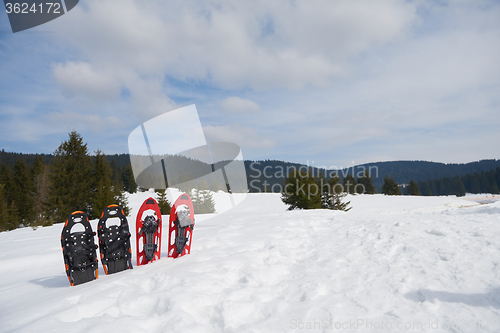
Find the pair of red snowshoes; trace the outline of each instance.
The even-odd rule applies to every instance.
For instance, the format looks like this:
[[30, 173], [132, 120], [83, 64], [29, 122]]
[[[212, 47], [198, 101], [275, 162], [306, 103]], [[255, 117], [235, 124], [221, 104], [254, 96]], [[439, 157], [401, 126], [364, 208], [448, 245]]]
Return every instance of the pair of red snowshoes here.
[[[80, 211], [76, 211], [69, 215], [63, 228], [61, 236], [61, 242], [66, 271], [69, 281], [72, 286], [98, 279], [98, 260], [96, 251], [98, 247], [93, 240], [96, 234], [92, 229], [87, 214]], [[129, 225], [126, 217], [121, 207], [117, 205], [109, 205], [103, 211], [98, 224], [98, 233], [100, 256], [103, 267], [106, 274], [110, 274], [133, 268], [131, 260], [132, 255], [131, 253]], [[111, 218], [119, 218], [119, 225], [107, 225], [106, 222]], [[77, 224], [83, 225], [83, 231], [73, 232], [70, 230]]]
[[[161, 258], [162, 221], [160, 209], [156, 200], [152, 198], [148, 198], [142, 205], [138, 213], [136, 223], [136, 228], [137, 236], [136, 240], [137, 256], [137, 265], [143, 265]], [[194, 213], [193, 204], [188, 194], [184, 193], [175, 201], [170, 213], [168, 239], [168, 257], [176, 258], [183, 255], [190, 253], [192, 235], [194, 227]]]

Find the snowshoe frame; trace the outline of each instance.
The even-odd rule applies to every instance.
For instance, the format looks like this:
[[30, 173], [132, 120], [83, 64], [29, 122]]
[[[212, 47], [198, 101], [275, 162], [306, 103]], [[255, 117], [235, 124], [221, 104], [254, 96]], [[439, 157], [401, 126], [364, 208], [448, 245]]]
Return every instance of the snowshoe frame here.
[[[183, 192], [175, 202], [170, 212], [169, 227], [168, 257], [176, 258], [186, 254], [190, 254], [193, 231], [195, 222], [194, 215], [194, 210], [192, 201], [189, 195]], [[189, 217], [191, 221], [190, 225], [182, 227], [176, 212], [177, 208], [182, 205], [186, 205], [189, 210]]]
[[[87, 214], [81, 211], [75, 211], [69, 215], [66, 221], [61, 234], [61, 243], [66, 273], [71, 286], [73, 286], [94, 280], [98, 278], [98, 260], [96, 252], [97, 246], [94, 241], [94, 237], [96, 233], [92, 230]], [[77, 224], [82, 224], [84, 228], [84, 232], [71, 232], [71, 229]]]

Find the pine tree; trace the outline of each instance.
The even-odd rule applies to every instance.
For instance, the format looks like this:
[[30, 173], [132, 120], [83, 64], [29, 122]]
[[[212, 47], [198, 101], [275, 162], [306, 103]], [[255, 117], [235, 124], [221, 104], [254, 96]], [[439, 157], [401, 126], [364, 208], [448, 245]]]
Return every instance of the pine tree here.
[[50, 180], [50, 193], [49, 202], [52, 214], [55, 222], [63, 222], [69, 214], [78, 210], [90, 213], [92, 196], [92, 160], [87, 149], [87, 145], [75, 130], [69, 134], [69, 139], [61, 144], [54, 153], [53, 165]]
[[422, 195], [426, 196], [429, 190], [428, 183], [429, 182], [423, 181], [419, 181], [417, 184]]
[[491, 194], [500, 194], [500, 193], [499, 186], [498, 188], [496, 181], [491, 187]]
[[327, 182], [321, 173], [319, 176], [319, 182], [322, 186], [322, 208], [334, 210], [338, 210], [347, 211], [352, 208], [347, 206], [349, 205], [351, 201], [343, 202], [343, 198], [348, 194], [342, 191], [342, 186], [338, 186], [340, 180], [337, 176], [330, 178]]
[[369, 173], [365, 168], [363, 175], [360, 177], [358, 177], [358, 184], [363, 185], [359, 187], [358, 188], [364, 189], [364, 192], [357, 192], [360, 193], [371, 194], [375, 194], [376, 190], [373, 184], [373, 182], [372, 178], [369, 174]]
[[487, 179], [489, 189], [489, 193], [492, 193], [492, 189], [493, 185], [496, 185], [496, 178], [495, 171], [496, 170], [492, 169], [486, 172], [485, 172]]
[[49, 216], [47, 209], [48, 202], [49, 198], [50, 180], [50, 171], [49, 167], [42, 164], [42, 166], [37, 166], [36, 171], [32, 173], [36, 175], [34, 179], [34, 190], [32, 198], [33, 204], [34, 219], [32, 227], [45, 226], [51, 225], [52, 221]]
[[19, 217], [22, 221], [24, 225], [31, 225], [33, 221], [33, 209], [32, 194], [34, 190], [33, 185], [31, 174], [29, 169], [26, 163], [23, 158], [19, 158], [14, 166], [13, 182], [14, 184], [13, 196], [13, 200], [17, 203], [17, 207], [19, 215]]
[[448, 194], [447, 192], [445, 183], [443, 179], [440, 179], [437, 183], [438, 195], [444, 195]]
[[429, 195], [433, 196], [438, 195], [437, 184], [436, 186], [436, 181], [432, 180], [428, 181], [430, 182], [430, 188], [429, 186], [430, 192], [429, 190], [430, 194]]
[[500, 187], [500, 167], [497, 167], [495, 170], [495, 175], [497, 186], [499, 189]]
[[456, 195], [457, 196], [465, 196], [466, 192], [466, 190], [463, 182], [458, 176], [456, 176], [451, 179], [452, 184], [452, 194]]
[[162, 215], [166, 215], [170, 214], [171, 208], [171, 204], [167, 198], [167, 194], [165, 189], [157, 189], [156, 191], [155, 189], [156, 195], [156, 199], [157, 201]]
[[122, 179], [125, 191], [129, 192], [130, 193], [136, 193], [137, 191], [137, 184], [136, 184], [132, 168], [129, 164], [124, 169], [122, 175]]
[[32, 178], [35, 179], [38, 175], [44, 171], [45, 167], [45, 165], [42, 158], [40, 156], [36, 156], [35, 160], [31, 169]]
[[281, 199], [285, 204], [290, 205], [288, 209], [291, 210], [296, 208], [303, 209], [317, 209], [322, 208], [322, 186], [318, 182], [316, 178], [312, 176], [311, 170], [304, 171], [295, 169], [290, 173], [289, 177], [285, 180], [285, 184]]
[[409, 195], [416, 196], [420, 196], [421, 194], [419, 187], [415, 181], [412, 180], [411, 179], [407, 189], [407, 194]]
[[198, 182], [198, 186], [190, 191], [190, 195], [192, 199], [193, 203], [194, 212], [197, 214], [202, 214], [215, 213], [215, 203], [213, 198], [212, 193], [208, 188], [208, 184], [203, 180]]
[[110, 160], [112, 161], [108, 161], [108, 163], [112, 173], [112, 183], [114, 187], [118, 187], [121, 184], [123, 184], [122, 175], [122, 173], [120, 169], [116, 164], [115, 160], [113, 159]]
[[21, 220], [19, 216], [18, 209], [15, 203], [15, 201], [12, 201], [8, 207], [7, 209], [7, 213], [6, 230], [13, 230], [19, 227], [20, 225]]
[[352, 175], [348, 174], [343, 180], [344, 193], [345, 192], [350, 194], [354, 194], [355, 193], [355, 189], [356, 181], [354, 177]]
[[191, 189], [190, 194], [193, 202], [194, 214], [203, 214], [214, 213], [216, 212], [215, 207], [215, 203], [211, 191], [206, 190]]
[[318, 179], [321, 186], [321, 204], [322, 208], [328, 209], [333, 201], [333, 197], [335, 189], [334, 189], [332, 185], [336, 185], [339, 180], [339, 178], [337, 177], [333, 177], [327, 181], [323, 174], [320, 173]]
[[[211, 191], [207, 190], [202, 190], [201, 189], [200, 194], [201, 207], [199, 207], [200, 214], [211, 213], [216, 213], [215, 206], [215, 202], [212, 195]], [[195, 211], [196, 213], [196, 208]]]
[[3, 231], [7, 230], [9, 219], [8, 210], [8, 206], [7, 201], [4, 194], [4, 185], [0, 183], [0, 232]]
[[479, 177], [480, 186], [481, 190], [481, 193], [490, 193], [491, 191], [489, 182], [485, 172], [483, 171], [482, 171]]
[[400, 188], [392, 176], [388, 179], [387, 174], [384, 178], [384, 182], [382, 188], [382, 193], [388, 195], [402, 195], [401, 190]]
[[480, 182], [479, 174], [476, 172], [471, 176], [470, 185], [470, 193], [481, 193], [481, 189]]
[[117, 204], [115, 193], [112, 182], [112, 171], [105, 157], [100, 150], [97, 150], [94, 159], [92, 177], [92, 182], [93, 192], [91, 203], [91, 218], [98, 218], [106, 207], [111, 204]]
[[116, 187], [113, 187], [114, 198], [115, 198], [114, 202], [119, 205], [122, 209], [125, 215], [125, 216], [129, 216], [130, 212], [130, 208], [128, 205], [128, 201], [127, 197], [126, 192], [121, 190], [124, 186], [120, 186]]
[[13, 175], [11, 169], [8, 167], [6, 163], [2, 163], [2, 164], [0, 168], [0, 184], [2, 184], [4, 189], [4, 196], [6, 201], [9, 206], [13, 199], [13, 188], [14, 190]]

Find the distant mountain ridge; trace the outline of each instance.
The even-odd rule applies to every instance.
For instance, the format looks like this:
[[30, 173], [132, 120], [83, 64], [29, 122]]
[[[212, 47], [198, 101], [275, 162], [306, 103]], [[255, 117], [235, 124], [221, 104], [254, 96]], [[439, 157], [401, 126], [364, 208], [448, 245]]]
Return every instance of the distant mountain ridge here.
[[[500, 160], [494, 159], [488, 159], [466, 163], [445, 163], [422, 161], [392, 161], [368, 163], [338, 170], [327, 170], [301, 164], [281, 161], [277, 160], [245, 161], [245, 165], [249, 187], [251, 191], [265, 190], [265, 183], [270, 191], [274, 184], [283, 185], [286, 178], [291, 170], [309, 167], [316, 176], [321, 172], [328, 178], [332, 175], [338, 175], [341, 179], [349, 174], [357, 178], [359, 174], [365, 170], [369, 171], [376, 188], [380, 190], [384, 176], [393, 176], [396, 182], [400, 184], [407, 184], [413, 179], [415, 182], [447, 177], [462, 176], [468, 173], [472, 174], [476, 172], [488, 171], [500, 167]], [[50, 154], [27, 154], [2, 151], [0, 153], [0, 164], [5, 163], [12, 168], [18, 158], [23, 158], [30, 167], [33, 163], [36, 157], [41, 157], [45, 164], [50, 164], [54, 156]], [[129, 154], [116, 154], [114, 155], [106, 155], [107, 160], [121, 169], [130, 164]], [[280, 188], [276, 185], [275, 189]]]
[[[398, 184], [407, 184], [412, 180], [418, 182], [447, 177], [462, 176], [466, 174], [472, 174], [476, 172], [488, 171], [500, 167], [500, 160], [492, 159], [484, 160], [467, 163], [452, 163], [448, 164], [436, 162], [420, 161], [395, 161], [368, 163], [338, 170], [328, 170], [311, 167], [313, 174], [318, 175], [320, 172], [328, 178], [333, 175], [338, 175], [341, 180], [348, 175], [358, 178], [366, 169], [373, 179], [373, 183], [379, 193], [385, 176], [393, 176], [395, 180]], [[284, 180], [287, 176], [287, 172], [293, 168], [308, 167], [300, 164], [273, 160], [266, 160], [264, 161], [245, 161], [250, 189], [254, 188], [254, 190], [266, 181], [270, 190], [273, 184], [279, 184], [284, 185]], [[285, 177], [280, 176], [284, 169]], [[261, 190], [265, 190], [264, 186], [260, 186]]]
[[[374, 185], [378, 187], [382, 186], [384, 175], [393, 176], [397, 184], [408, 184], [410, 180], [419, 181], [427, 181], [427, 180], [447, 177], [462, 176], [468, 173], [472, 174], [476, 172], [488, 171], [495, 168], [500, 167], [500, 160], [492, 159], [484, 160], [460, 164], [456, 163], [451, 163], [447, 164], [443, 163], [423, 161], [402, 161], [380, 162], [363, 164], [353, 167], [355, 171], [364, 168], [376, 167], [378, 170], [378, 178], [372, 175]], [[348, 168], [351, 175], [353, 168]]]

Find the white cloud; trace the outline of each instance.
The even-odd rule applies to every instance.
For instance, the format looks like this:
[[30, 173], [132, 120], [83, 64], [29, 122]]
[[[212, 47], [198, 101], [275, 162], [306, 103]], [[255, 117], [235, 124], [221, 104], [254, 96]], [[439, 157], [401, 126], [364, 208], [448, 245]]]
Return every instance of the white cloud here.
[[50, 124], [51, 128], [57, 129], [62, 128], [76, 130], [80, 132], [97, 132], [105, 130], [113, 129], [113, 130], [121, 128], [124, 124], [122, 120], [115, 116], [101, 116], [97, 114], [87, 114], [72, 112], [51, 112], [43, 116], [45, 123]]
[[128, 73], [128, 76], [123, 75], [124, 71], [122, 72], [123, 83], [129, 90], [132, 96], [131, 95], [130, 105], [133, 111], [139, 119], [140, 122], [143, 122], [169, 111], [177, 108], [176, 103], [169, 98], [164, 92], [161, 78], [157, 76], [153, 78], [153, 76], [144, 78], [134, 73]]
[[230, 112], [238, 113], [247, 112], [254, 112], [262, 110], [259, 104], [249, 99], [245, 99], [235, 96], [229, 97], [221, 101], [221, 106], [223, 110]]
[[92, 62], [116, 71], [131, 69], [142, 75], [155, 75], [162, 73], [181, 79], [207, 80], [223, 88], [235, 88], [250, 87], [255, 89], [284, 88], [299, 88], [309, 85], [325, 85], [333, 77], [345, 73], [350, 57], [355, 56], [373, 46], [393, 41], [403, 36], [416, 17], [414, 4], [397, 1], [335, 1], [296, 2], [285, 0], [276, 1], [271, 5], [266, 1], [241, 2], [213, 1], [200, 2], [194, 1], [177, 2], [151, 1], [138, 3], [130, 0], [89, 1], [83, 6], [77, 6], [71, 13], [71, 20], [58, 20], [57, 24], [69, 40], [85, 52]]
[[229, 142], [238, 144], [242, 147], [253, 148], [268, 148], [273, 147], [275, 143], [273, 141], [262, 136], [252, 128], [242, 126], [238, 124], [233, 125], [219, 126], [204, 126], [203, 129], [208, 142]]
[[91, 64], [82, 62], [67, 62], [64, 64], [55, 64], [53, 68], [53, 72], [56, 80], [62, 88], [63, 92], [71, 96], [78, 95], [83, 95], [91, 99], [105, 99], [118, 97], [120, 90], [119, 82], [115, 78], [108, 76], [102, 74], [93, 69]]

